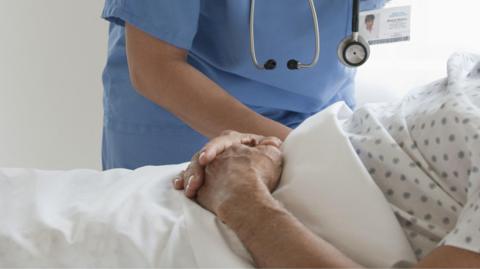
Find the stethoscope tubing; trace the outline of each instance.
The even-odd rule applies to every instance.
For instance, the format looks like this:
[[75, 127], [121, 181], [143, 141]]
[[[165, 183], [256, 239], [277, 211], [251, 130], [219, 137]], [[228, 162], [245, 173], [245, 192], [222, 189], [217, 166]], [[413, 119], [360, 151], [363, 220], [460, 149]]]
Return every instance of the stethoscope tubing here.
[[358, 37], [360, 21], [359, 14], [360, 16], [360, 0], [353, 0], [353, 4], [352, 23], [352, 34], [357, 36]]
[[[321, 49], [320, 44], [321, 46], [321, 37], [320, 33], [318, 16], [315, 5], [314, 0], [308, 0], [312, 18], [313, 22], [315, 37], [315, 49], [314, 56], [312, 62], [308, 64], [298, 63], [298, 69], [305, 68], [311, 68], [317, 65], [320, 58]], [[256, 0], [251, 0], [250, 7], [249, 29], [250, 33], [250, 52], [252, 60], [255, 66], [259, 69], [266, 69], [263, 65], [259, 64], [256, 53], [255, 40], [255, 14]]]
[[250, 14], [249, 23], [250, 43], [250, 54], [251, 56], [255, 66], [259, 69], [264, 69], [264, 67], [258, 63], [257, 56], [256, 57], [255, 37], [255, 28], [254, 30], [255, 22], [255, 8], [256, 2], [255, 0], [251, 0], [250, 5]]
[[320, 52], [321, 48], [320, 46], [321, 42], [321, 38], [319, 26], [319, 21], [318, 16], [315, 5], [314, 0], [309, 0], [309, 4], [310, 6], [314, 29], [315, 37], [315, 54], [313, 61], [309, 64], [305, 64], [299, 63], [299, 68], [311, 68], [317, 65], [320, 57]]

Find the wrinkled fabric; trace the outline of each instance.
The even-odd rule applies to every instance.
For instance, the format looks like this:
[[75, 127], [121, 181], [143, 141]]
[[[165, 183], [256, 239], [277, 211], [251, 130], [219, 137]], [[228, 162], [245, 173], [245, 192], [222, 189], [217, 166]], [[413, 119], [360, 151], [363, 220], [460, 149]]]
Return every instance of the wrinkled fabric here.
[[[326, 239], [348, 256], [368, 267], [386, 267], [403, 264], [411, 265], [434, 248], [443, 244], [478, 252], [479, 158], [477, 133], [480, 125], [477, 104], [480, 74], [480, 57], [459, 53], [450, 59], [449, 78], [413, 92], [398, 104], [370, 105], [353, 112], [344, 103], [338, 103], [310, 118], [288, 137], [283, 147], [285, 162], [281, 183], [274, 195], [288, 210], [318, 236]], [[137, 170], [120, 169], [103, 172], [83, 170], [49, 172], [25, 169], [0, 169], [0, 267], [253, 267], [253, 260], [233, 232], [210, 213], [171, 188], [171, 181], [187, 164], [172, 166], [145, 167]], [[450, 156], [446, 159], [438, 151], [446, 152]]]
[[442, 245], [448, 245], [475, 252], [480, 254], [480, 109], [480, 56], [463, 53], [458, 53], [449, 60], [447, 78], [437, 81], [413, 91], [399, 102], [386, 104], [370, 104], [359, 109], [344, 123], [344, 128], [363, 163], [390, 203], [418, 259], [425, 257], [435, 248]]
[[[0, 267], [178, 267], [199, 268], [214, 267], [253, 268], [253, 260], [233, 232], [210, 213], [171, 188], [171, 181], [186, 165], [170, 166], [147, 167], [135, 170], [112, 170], [104, 172], [84, 170], [60, 172], [50, 172], [22, 169], [0, 169], [0, 206], [2, 213], [0, 220]], [[327, 239], [347, 255], [369, 267], [387, 267], [400, 262], [414, 262], [413, 253], [388, 203], [372, 180], [346, 137], [342, 132], [340, 123], [351, 113], [347, 106], [339, 103], [311, 118], [290, 135], [284, 145], [285, 159], [284, 171], [280, 187], [273, 195], [296, 217], [317, 235]], [[370, 218], [362, 217], [366, 210]]]
[[[159, 267], [208, 268], [214, 267], [229, 268], [253, 268], [253, 260], [233, 232], [211, 214], [171, 187], [171, 181], [186, 165], [149, 167], [133, 170], [112, 170], [104, 172], [85, 170], [54, 172], [20, 169], [0, 169], [0, 206], [2, 213], [0, 220], [0, 267]], [[411, 261], [411, 250], [386, 201], [371, 180], [347, 139], [338, 135], [340, 130], [334, 116], [339, 108], [349, 111], [347, 107], [337, 105], [310, 119], [308, 125], [298, 128], [285, 143], [286, 161], [281, 186], [274, 195], [282, 203], [303, 223], [318, 235], [328, 239], [348, 255], [369, 266], [384, 267], [400, 261]], [[314, 148], [306, 144], [305, 133], [315, 141], [322, 150], [314, 152], [317, 157], [305, 159], [302, 155]], [[337, 166], [329, 165], [327, 169], [308, 170], [302, 168], [313, 167], [321, 168], [316, 161], [331, 159], [332, 155]], [[353, 192], [334, 195], [345, 185], [354, 184]], [[369, 206], [369, 214], [376, 217], [358, 219], [358, 213], [362, 211]], [[330, 130], [323, 134], [330, 139], [326, 142], [313, 130]], [[380, 234], [384, 235], [366, 243], [363, 239]], [[322, 191], [331, 194], [318, 196]], [[325, 147], [326, 143], [339, 147]], [[296, 145], [305, 145], [296, 150]]]

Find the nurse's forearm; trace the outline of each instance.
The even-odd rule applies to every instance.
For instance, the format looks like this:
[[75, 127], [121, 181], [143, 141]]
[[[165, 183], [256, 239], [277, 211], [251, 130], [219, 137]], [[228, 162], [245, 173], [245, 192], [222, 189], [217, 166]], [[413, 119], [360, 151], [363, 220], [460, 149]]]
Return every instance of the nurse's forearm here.
[[260, 115], [251, 110], [229, 95], [222, 89], [201, 73], [186, 63], [180, 62], [171, 62], [168, 71], [162, 70], [165, 75], [159, 76], [145, 74], [145, 82], [144, 89], [151, 89], [144, 91], [146, 97], [174, 114], [194, 129], [206, 136], [210, 138], [218, 136], [222, 131], [230, 129], [245, 133], [253, 133], [268, 136], [276, 136], [282, 139], [285, 139], [290, 130], [284, 126]]
[[136, 89], [144, 96], [172, 113], [198, 132], [210, 138], [218, 136], [222, 131], [230, 129], [245, 133], [253, 133], [266, 136], [276, 136], [283, 140], [291, 131], [288, 127], [264, 117], [251, 110], [233, 97], [211, 80], [186, 62], [187, 52], [149, 36], [139, 30], [127, 25], [127, 54], [132, 81]]

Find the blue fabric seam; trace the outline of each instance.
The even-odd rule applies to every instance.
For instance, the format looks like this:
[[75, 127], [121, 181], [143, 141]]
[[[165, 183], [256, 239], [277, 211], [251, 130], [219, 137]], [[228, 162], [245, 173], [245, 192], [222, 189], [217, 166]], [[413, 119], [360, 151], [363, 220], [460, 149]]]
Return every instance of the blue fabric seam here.
[[123, 23], [127, 22], [131, 24], [152, 36], [156, 38], [171, 44], [181, 49], [190, 50], [193, 42], [192, 35], [180, 32], [175, 33], [163, 30], [161, 31], [153, 29], [161, 29], [166, 28], [160, 25], [149, 22], [145, 22], [145, 20], [129, 12], [122, 7], [119, 4], [105, 8], [101, 17], [113, 23], [115, 23], [107, 19], [112, 17], [120, 19]]
[[[160, 134], [165, 133], [165, 125], [159, 125], [146, 123], [130, 122], [119, 119], [106, 115], [104, 118], [104, 127], [113, 132], [121, 134], [144, 134], [148, 135], [155, 134]], [[169, 121], [168, 125], [170, 128], [181, 129], [192, 129], [188, 125], [184, 124], [172, 125]]]

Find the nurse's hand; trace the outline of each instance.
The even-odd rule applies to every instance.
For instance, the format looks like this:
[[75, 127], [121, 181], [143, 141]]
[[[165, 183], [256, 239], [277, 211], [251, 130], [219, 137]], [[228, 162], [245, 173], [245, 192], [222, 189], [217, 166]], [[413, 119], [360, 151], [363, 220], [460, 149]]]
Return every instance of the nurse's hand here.
[[218, 137], [213, 139], [199, 152], [194, 155], [188, 168], [179, 175], [173, 182], [174, 187], [178, 190], [185, 190], [185, 195], [190, 198], [194, 198], [199, 188], [203, 185], [204, 179], [205, 167], [212, 162], [215, 158], [226, 150], [235, 145], [243, 145], [253, 147], [261, 145], [268, 146], [273, 146], [279, 149], [283, 141], [275, 137], [267, 137], [251, 134], [245, 134], [234, 131], [225, 131]]

